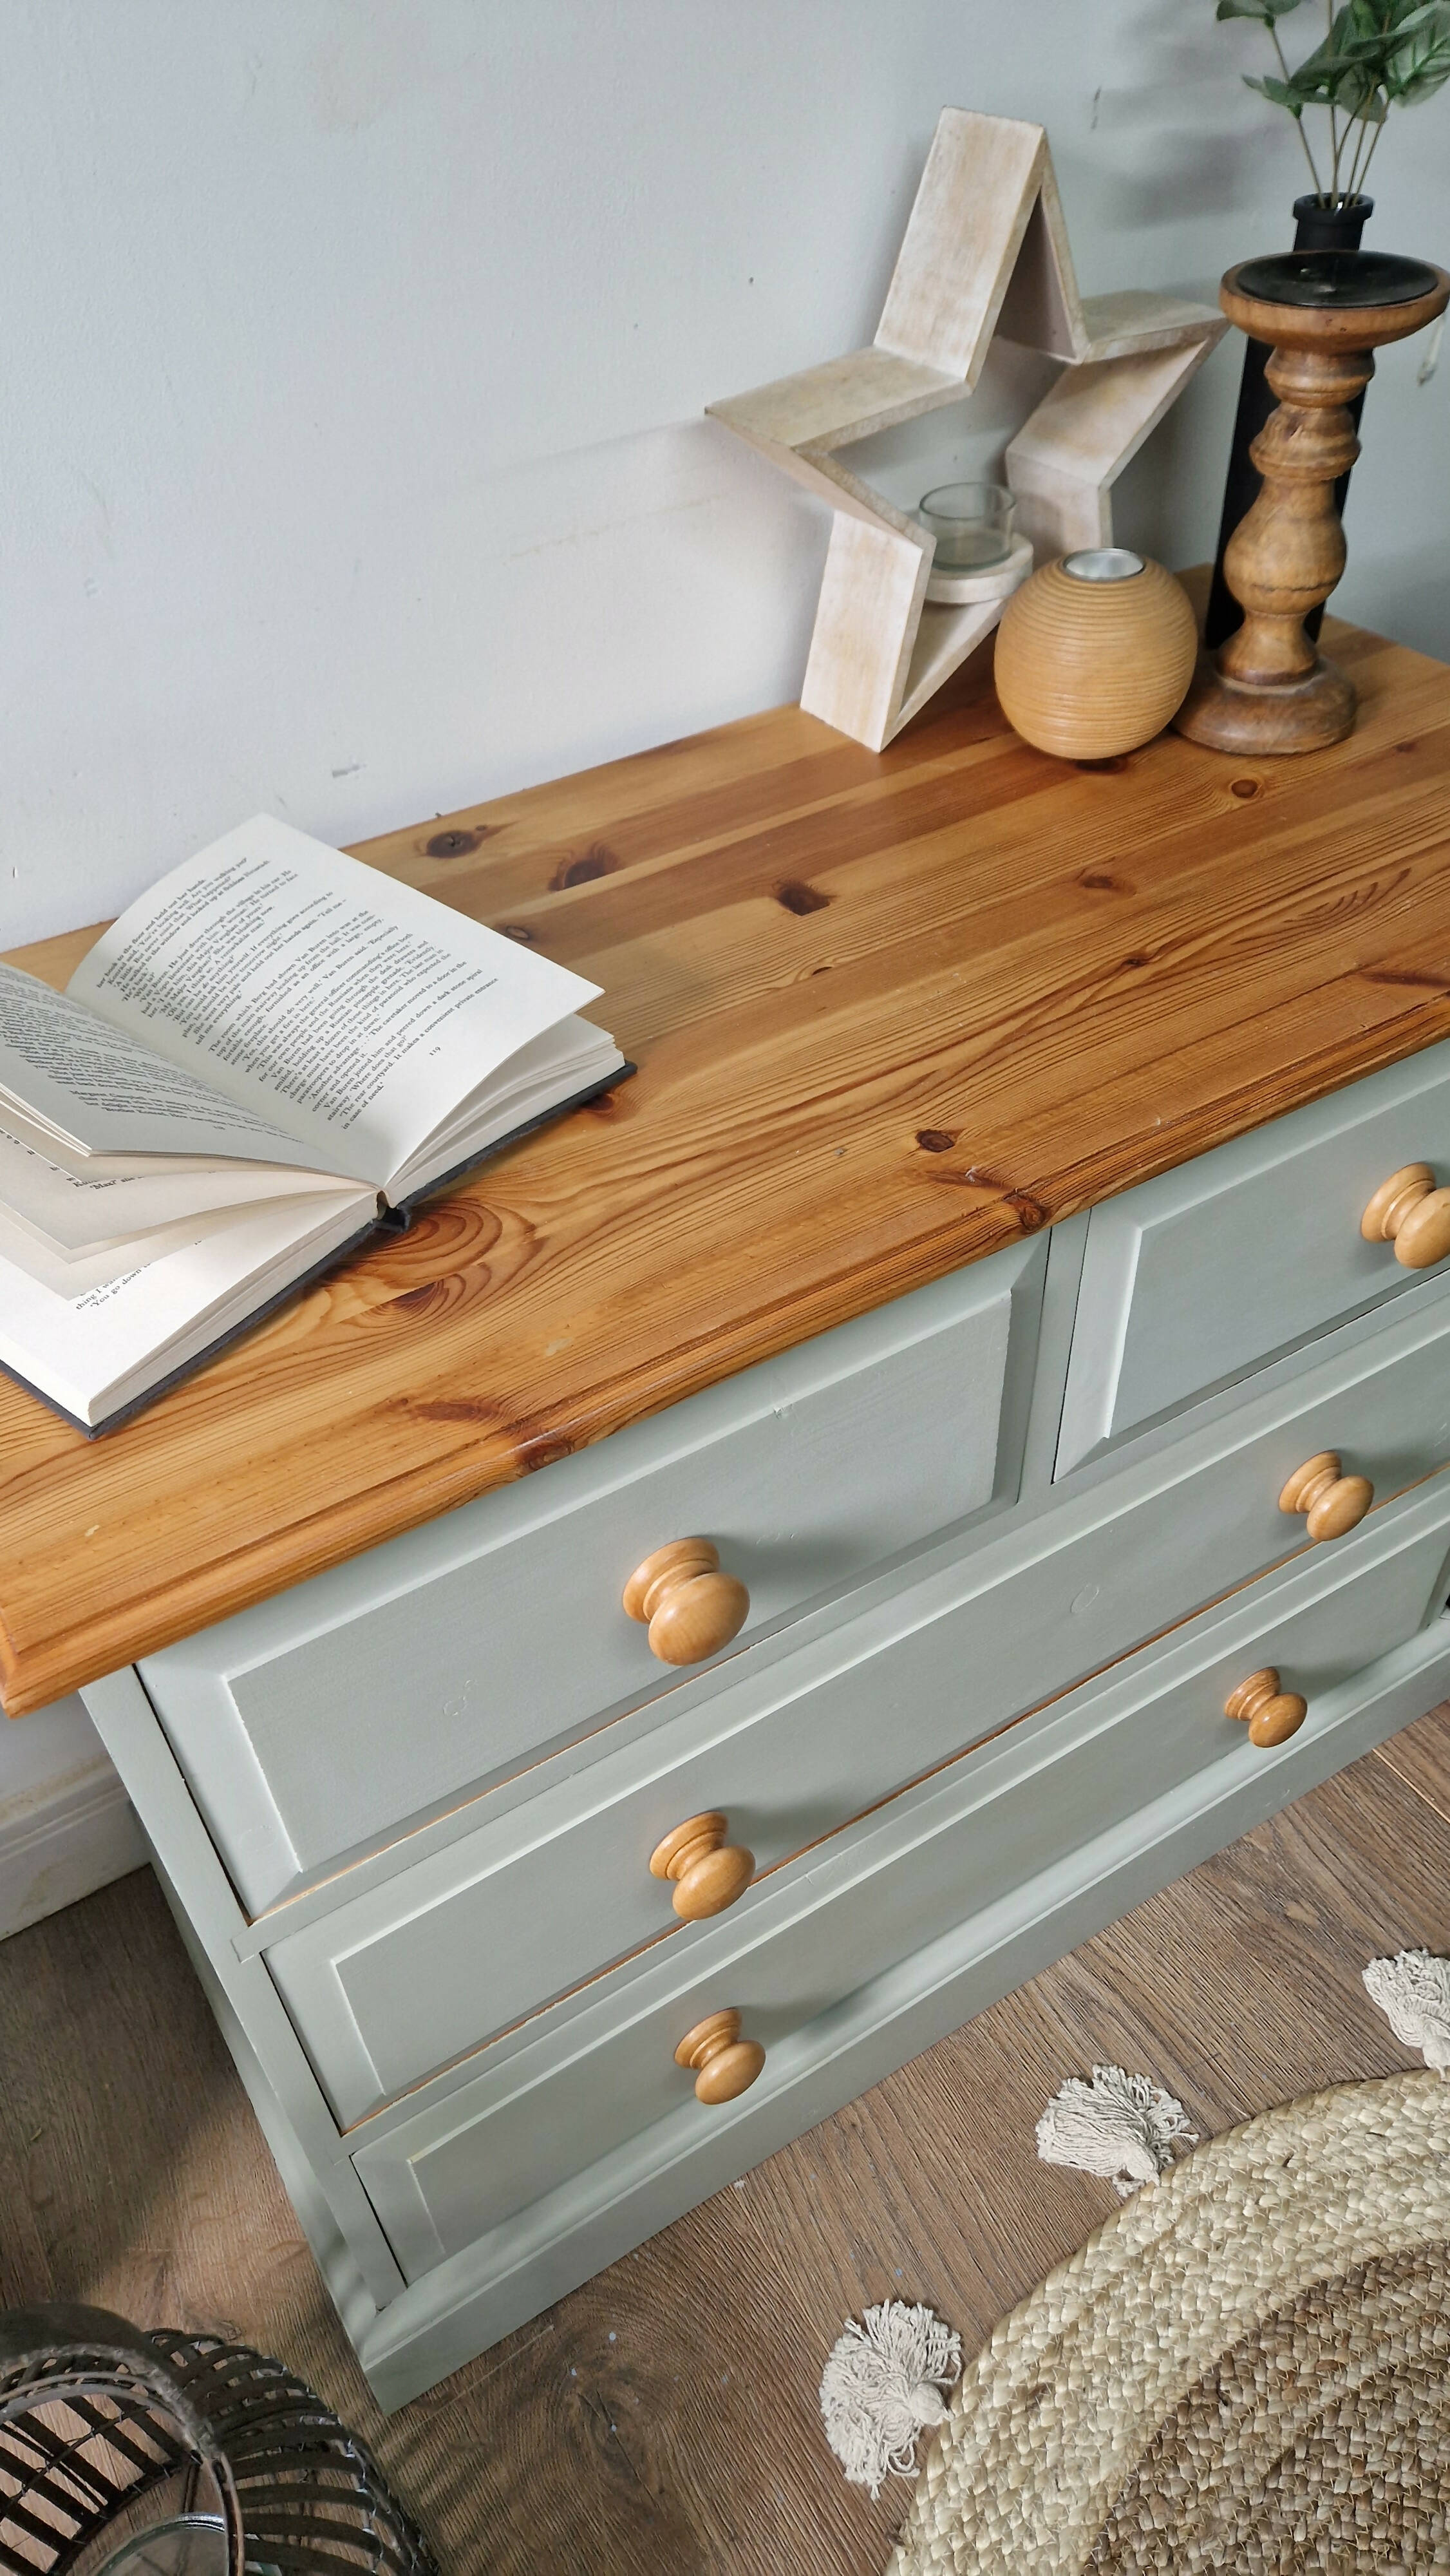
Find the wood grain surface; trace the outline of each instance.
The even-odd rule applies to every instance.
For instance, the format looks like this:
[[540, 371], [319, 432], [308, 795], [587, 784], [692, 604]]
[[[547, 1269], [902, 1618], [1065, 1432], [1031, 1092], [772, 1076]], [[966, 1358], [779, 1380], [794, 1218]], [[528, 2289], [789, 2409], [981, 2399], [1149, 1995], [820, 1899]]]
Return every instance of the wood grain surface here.
[[[93, 1444], [0, 1380], [0, 1676], [10, 1711], [19, 1713], [764, 1358], [1450, 1033], [1450, 668], [1344, 626], [1325, 638], [1362, 695], [1357, 731], [1324, 754], [1254, 767], [1166, 735], [1123, 761], [1082, 769], [1031, 750], [1005, 728], [984, 653], [885, 754], [875, 755], [789, 707], [366, 844], [359, 855], [597, 979], [600, 1017], [640, 1066], [638, 1080], [494, 1161], [404, 1236], [311, 1292], [137, 1420]], [[93, 932], [16, 955], [61, 982]]]
[[1360, 1973], [1370, 1957], [1410, 1946], [1450, 1947], [1444, 1816], [1450, 1812], [1450, 1710], [1440, 1710], [1242, 1839], [677, 2222], [389, 2420], [376, 2411], [150, 1872], [131, 1877], [0, 1945], [0, 2189], [0, 2301], [95, 2300], [138, 2321], [251, 2340], [297, 2367], [373, 2445], [454, 2576], [867, 2576], [884, 2565], [910, 2489], [892, 2478], [876, 2503], [847, 2485], [821, 2434], [816, 2388], [827, 2351], [848, 2316], [891, 2296], [928, 2300], [976, 2351], [995, 2323], [1117, 2206], [1110, 2184], [1036, 2160], [1034, 2123], [1059, 2084], [1104, 2059], [1147, 2071], [1184, 2101], [1193, 2129], [1210, 2136], [1286, 2098], [1416, 2063], [1365, 1996]]

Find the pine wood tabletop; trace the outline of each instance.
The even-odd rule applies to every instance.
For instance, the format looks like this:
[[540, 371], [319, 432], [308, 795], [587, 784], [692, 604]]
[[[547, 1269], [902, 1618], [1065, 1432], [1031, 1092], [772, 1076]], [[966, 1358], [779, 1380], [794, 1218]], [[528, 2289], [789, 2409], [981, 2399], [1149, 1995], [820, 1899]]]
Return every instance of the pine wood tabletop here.
[[[819, 1332], [1450, 1034], [1450, 667], [1333, 621], [1324, 639], [1362, 695], [1357, 730], [1326, 753], [1252, 764], [1166, 735], [1127, 759], [1081, 767], [1031, 751], [1005, 728], [984, 652], [879, 756], [789, 706], [363, 844], [356, 854], [590, 976], [605, 989], [595, 1014], [640, 1067], [637, 1080], [496, 1158], [400, 1237], [312, 1290], [134, 1421], [92, 1443], [0, 1378], [0, 1682], [16, 1715]], [[96, 929], [12, 953], [14, 962], [62, 983]]]

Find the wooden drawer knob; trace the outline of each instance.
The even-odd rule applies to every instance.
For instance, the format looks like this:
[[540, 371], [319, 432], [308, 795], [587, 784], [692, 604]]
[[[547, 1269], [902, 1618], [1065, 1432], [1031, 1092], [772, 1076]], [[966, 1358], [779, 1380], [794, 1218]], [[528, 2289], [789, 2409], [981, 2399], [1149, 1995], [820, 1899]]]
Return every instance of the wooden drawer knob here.
[[1306, 1462], [1288, 1479], [1279, 1496], [1279, 1509], [1286, 1514], [1305, 1514], [1308, 1538], [1317, 1542], [1338, 1538], [1359, 1524], [1373, 1503], [1374, 1489], [1371, 1481], [1361, 1476], [1344, 1476], [1339, 1454], [1325, 1451]]
[[1431, 1266], [1450, 1254], [1450, 1188], [1436, 1188], [1432, 1168], [1422, 1162], [1400, 1168], [1378, 1187], [1364, 1212], [1360, 1232], [1368, 1242], [1388, 1241], [1393, 1244], [1396, 1259], [1411, 1270]]
[[1297, 1732], [1307, 1714], [1307, 1703], [1301, 1695], [1282, 1691], [1279, 1672], [1271, 1666], [1252, 1674], [1233, 1691], [1225, 1704], [1225, 1715], [1248, 1723], [1250, 1742], [1265, 1748], [1278, 1745]]
[[674, 1882], [673, 1907], [679, 1918], [688, 1921], [706, 1919], [733, 1905], [749, 1885], [754, 1871], [754, 1857], [748, 1850], [725, 1843], [729, 1819], [721, 1812], [708, 1812], [681, 1823], [657, 1845], [650, 1859], [650, 1871], [658, 1878]]
[[656, 1550], [635, 1570], [623, 1592], [623, 1606], [632, 1619], [647, 1625], [649, 1646], [658, 1659], [675, 1666], [689, 1665], [718, 1653], [736, 1636], [748, 1615], [751, 1601], [743, 1583], [719, 1571], [719, 1552], [709, 1541], [683, 1538]]
[[674, 2053], [676, 2064], [695, 2072], [695, 2094], [702, 2103], [719, 2104], [736, 2098], [756, 2080], [765, 2062], [765, 2052], [759, 2042], [740, 2040], [741, 2014], [732, 2007], [709, 2015], [682, 2038]]

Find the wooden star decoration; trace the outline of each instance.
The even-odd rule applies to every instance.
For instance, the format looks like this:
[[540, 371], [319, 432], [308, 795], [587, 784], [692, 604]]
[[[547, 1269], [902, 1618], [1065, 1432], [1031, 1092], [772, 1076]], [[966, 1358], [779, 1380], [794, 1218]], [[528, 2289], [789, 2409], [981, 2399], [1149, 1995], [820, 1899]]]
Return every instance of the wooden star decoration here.
[[837, 452], [877, 432], [962, 399], [974, 388], [995, 334], [1064, 362], [1064, 371], [1006, 448], [1006, 479], [1017, 501], [1016, 525], [1039, 559], [1112, 542], [1111, 486], [1228, 327], [1218, 310], [1139, 289], [1090, 299], [1079, 294], [1045, 131], [1038, 125], [949, 108], [942, 112], [872, 346], [707, 407], [710, 414], [832, 505], [834, 517], [801, 706], [875, 750], [893, 738], [998, 622], [1004, 598], [937, 604], [926, 597], [936, 542], [922, 524], [850, 473]]

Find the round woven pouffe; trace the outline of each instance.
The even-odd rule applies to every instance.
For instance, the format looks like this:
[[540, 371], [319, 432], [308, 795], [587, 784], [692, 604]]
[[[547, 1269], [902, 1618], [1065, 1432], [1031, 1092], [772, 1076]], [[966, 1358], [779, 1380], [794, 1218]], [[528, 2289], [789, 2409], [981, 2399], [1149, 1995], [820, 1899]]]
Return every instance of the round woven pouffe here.
[[1450, 2080], [1430, 2072], [1338, 2088], [1273, 2111], [1207, 2144], [1129, 2202], [1002, 2324], [963, 2377], [924, 2466], [888, 2576], [1067, 2576], [1067, 2571], [1231, 2571], [1240, 2576], [1323, 2569], [1327, 2576], [1420, 2576], [1450, 2565]]

